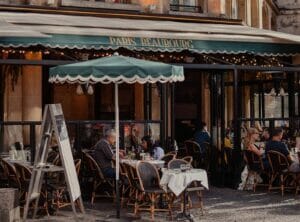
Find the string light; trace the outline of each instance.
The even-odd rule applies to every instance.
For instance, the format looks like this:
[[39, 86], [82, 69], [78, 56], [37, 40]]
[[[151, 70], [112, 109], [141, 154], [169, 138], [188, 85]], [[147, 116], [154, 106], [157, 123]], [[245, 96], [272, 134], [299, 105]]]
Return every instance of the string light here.
[[[284, 67], [284, 64], [280, 62], [281, 57], [276, 57], [272, 56], [268, 57], [264, 57], [244, 54], [240, 55], [225, 55], [219, 54], [211, 55], [207, 56], [206, 54], [186, 53], [185, 54], [174, 52], [176, 53], [161, 52], [161, 53], [130, 51], [122, 51], [122, 54], [126, 56], [130, 56], [147, 60], [157, 61], [161, 61], [169, 63], [176, 62], [185, 62], [189, 60], [186, 58], [194, 57], [195, 59], [190, 63], [216, 64], [220, 63], [217, 59], [222, 60], [226, 63], [245, 66], [248, 65], [252, 66], [269, 67], [275, 66], [278, 67]], [[1, 49], [0, 53], [8, 55], [11, 54], [17, 56], [18, 54], [21, 56], [24, 54], [28, 53], [32, 54], [33, 53], [39, 52], [47, 55], [51, 54], [52, 59], [53, 58], [61, 56], [74, 57], [72, 58], [80, 59], [80, 55], [84, 53], [88, 55], [90, 59], [98, 58], [106, 56], [110, 56], [114, 53], [112, 51], [94, 50], [90, 51], [86, 50], [69, 50], [65, 49], [59, 50], [55, 50], [51, 51], [47, 49], [41, 50], [36, 51], [31, 49], [29, 50], [8, 48], [6, 49]]]

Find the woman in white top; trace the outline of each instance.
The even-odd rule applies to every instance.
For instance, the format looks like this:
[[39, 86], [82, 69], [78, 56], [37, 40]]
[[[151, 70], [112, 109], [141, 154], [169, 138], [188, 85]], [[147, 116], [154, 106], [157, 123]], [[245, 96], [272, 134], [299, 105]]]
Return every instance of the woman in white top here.
[[164, 156], [164, 151], [159, 145], [157, 142], [153, 145], [150, 136], [145, 136], [140, 140], [142, 141], [141, 145], [143, 149], [143, 151], [147, 153], [148, 152], [152, 156], [154, 160], [158, 160], [162, 157]]
[[153, 159], [156, 160], [160, 160], [165, 154], [164, 150], [163, 149], [160, 145], [159, 142], [155, 142], [157, 143], [154, 143], [153, 148]]

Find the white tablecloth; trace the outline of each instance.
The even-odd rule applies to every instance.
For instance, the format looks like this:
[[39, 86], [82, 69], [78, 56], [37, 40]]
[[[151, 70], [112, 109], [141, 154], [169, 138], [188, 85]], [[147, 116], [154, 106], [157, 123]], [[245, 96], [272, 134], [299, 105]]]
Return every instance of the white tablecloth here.
[[188, 171], [184, 172], [179, 171], [181, 170], [165, 169], [167, 170], [163, 170], [163, 175], [160, 181], [160, 184], [162, 188], [166, 190], [168, 188], [167, 187], [177, 196], [181, 194], [187, 187], [189, 185], [194, 181], [199, 181], [204, 188], [209, 189], [208, 182], [207, 174], [205, 170], [201, 169], [192, 169]]
[[298, 154], [294, 152], [290, 152], [290, 154], [292, 161], [298, 163], [299, 164]]
[[[158, 167], [159, 168], [163, 168], [164, 166], [165, 161], [159, 160], [146, 160], [143, 162], [148, 162]], [[120, 163], [126, 163], [134, 167], [136, 167], [139, 161], [137, 160], [132, 160], [124, 159], [119, 160], [122, 162]]]

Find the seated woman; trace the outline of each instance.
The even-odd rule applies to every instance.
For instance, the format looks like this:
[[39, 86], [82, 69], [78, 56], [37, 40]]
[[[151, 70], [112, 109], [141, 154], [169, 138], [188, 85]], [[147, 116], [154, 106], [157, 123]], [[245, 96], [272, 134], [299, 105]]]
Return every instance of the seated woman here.
[[259, 140], [260, 136], [260, 135], [257, 129], [255, 128], [249, 128], [248, 130], [247, 137], [245, 139], [245, 145], [244, 143], [245, 150], [248, 150], [254, 152], [256, 155], [261, 156], [263, 155], [263, 153], [255, 144], [255, 142]]
[[[255, 142], [259, 140], [259, 133], [257, 129], [255, 128], [249, 128], [247, 134], [247, 135], [245, 138], [244, 146], [245, 150], [248, 150], [253, 152], [257, 155], [262, 157], [263, 156], [263, 152], [255, 145]], [[249, 177], [247, 185], [246, 183], [245, 185], [248, 172], [247, 166], [246, 166], [243, 171], [241, 177], [242, 182], [240, 184], [238, 189], [242, 190], [243, 189], [251, 189], [253, 188], [254, 178], [250, 178]], [[262, 182], [262, 179], [260, 178], [259, 177], [258, 182]]]
[[158, 142], [157, 142], [153, 144], [150, 136], [145, 136], [141, 139], [142, 141], [141, 145], [144, 151], [150, 153], [150, 155], [154, 158], [152, 159], [158, 160], [162, 157], [164, 156], [164, 150], [160, 147]]

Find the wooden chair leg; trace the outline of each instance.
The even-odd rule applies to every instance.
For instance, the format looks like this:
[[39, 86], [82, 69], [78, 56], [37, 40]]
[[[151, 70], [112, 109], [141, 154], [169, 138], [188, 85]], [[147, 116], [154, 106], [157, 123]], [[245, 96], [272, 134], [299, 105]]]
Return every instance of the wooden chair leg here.
[[198, 191], [197, 193], [198, 193], [199, 202], [202, 216], [204, 215], [203, 206], [203, 197], [202, 199], [203, 195], [202, 197], [202, 191]]
[[93, 188], [91, 200], [91, 205], [95, 204], [94, 203], [94, 201], [96, 194], [96, 181], [94, 181], [93, 184]]
[[155, 194], [150, 194], [151, 206], [150, 206], [151, 220], [154, 220], [154, 216], [155, 206]]
[[188, 201], [189, 209], [192, 209], [193, 205], [190, 194], [188, 194]]
[[135, 195], [134, 210], [134, 215], [137, 215], [138, 213], [139, 208], [138, 203], [138, 190], [135, 191]]
[[256, 192], [257, 180], [258, 175], [257, 172], [254, 172], [254, 180], [253, 187], [253, 191]]
[[269, 181], [269, 186], [268, 191], [270, 192], [272, 188], [273, 183], [276, 177], [276, 176], [277, 175], [272, 173]]
[[250, 174], [251, 174], [249, 170], [248, 172], [248, 176], [247, 174], [246, 180], [244, 185], [243, 190], [245, 190], [249, 179], [250, 178]]
[[180, 207], [181, 209], [180, 208], [181, 212], [182, 212], [185, 206], [184, 205], [184, 198], [182, 193], [180, 196], [181, 201], [180, 202]]
[[172, 210], [172, 198], [168, 195], [167, 194], [168, 208], [169, 212], [170, 220], [173, 221]]
[[298, 195], [299, 185], [299, 175], [296, 175], [294, 180], [295, 182], [296, 189], [295, 190], [295, 195]]
[[280, 185], [282, 197], [284, 196], [284, 178], [282, 174], [280, 176]]

